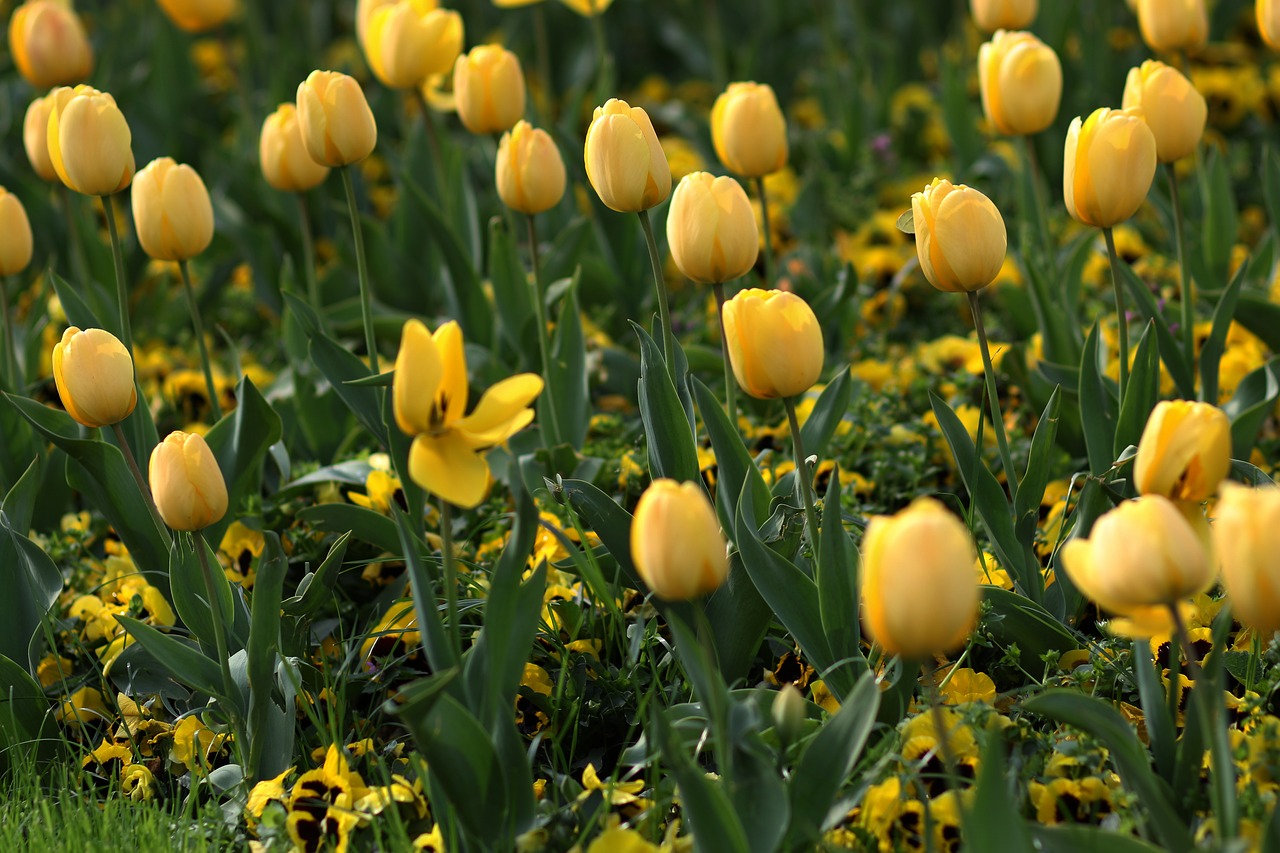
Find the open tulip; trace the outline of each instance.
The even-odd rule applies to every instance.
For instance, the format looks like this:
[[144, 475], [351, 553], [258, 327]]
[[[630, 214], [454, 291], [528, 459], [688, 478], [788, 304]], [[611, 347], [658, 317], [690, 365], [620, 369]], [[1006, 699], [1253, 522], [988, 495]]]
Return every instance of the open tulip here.
[[692, 280], [706, 284], [721, 283], [741, 277], [754, 267], [759, 251], [759, 236], [754, 213], [742, 186], [732, 177], [715, 177], [706, 172], [695, 172], [683, 177], [673, 194], [667, 220], [667, 237], [673, 259], [683, 274]]
[[0, 187], [0, 276], [16, 275], [26, 269], [31, 260], [33, 251], [33, 235], [25, 209], [18, 197], [7, 191], [4, 187]]
[[188, 165], [179, 165], [172, 158], [164, 157], [155, 160], [136, 174], [132, 187], [132, 206], [139, 243], [148, 255], [158, 260], [186, 261], [202, 253], [211, 242], [214, 229], [212, 205], [206, 188], [200, 176]]
[[361, 0], [357, 15], [360, 42], [371, 68], [382, 83], [390, 88], [401, 89], [417, 86], [432, 75], [445, 73], [452, 67], [463, 47], [463, 22], [458, 12], [440, 8], [437, 0], [372, 0]]
[[875, 516], [868, 524], [863, 542], [860, 576], [863, 621], [869, 637], [889, 654], [911, 659], [922, 659], [952, 650], [963, 643], [976, 624], [980, 594], [973, 568], [975, 553], [967, 527], [934, 498], [920, 498], [894, 516]]
[[671, 173], [666, 157], [646, 111], [619, 99], [611, 99], [603, 107], [597, 107], [586, 137], [584, 149], [585, 168], [590, 182], [603, 203], [612, 210], [624, 213], [637, 213], [653, 207], [665, 200], [671, 193]]
[[52, 358], [53, 376], [63, 406], [72, 418], [86, 427], [100, 427], [119, 423], [132, 413], [137, 401], [133, 361], [130, 354], [117, 337], [102, 329], [82, 330], [73, 326], [64, 331], [61, 341], [55, 345]]
[[1165, 163], [1173, 162], [1193, 153], [1204, 132], [1207, 118], [1207, 105], [1204, 98], [1181, 72], [1159, 61], [1149, 60], [1129, 71], [1124, 92], [1123, 104], [1124, 108], [1139, 107], [1155, 138], [1158, 162]]
[[459, 56], [454, 65], [454, 85], [455, 105], [459, 119], [472, 134], [500, 133], [513, 127], [524, 115], [526, 103], [526, 87], [519, 60], [514, 53], [494, 44], [476, 46], [469, 53]]
[[1055, 51], [1031, 33], [1000, 30], [989, 42], [982, 45], [979, 54], [979, 80], [982, 104], [986, 117], [999, 132], [1006, 135], [1030, 135], [1045, 130], [1056, 118], [1061, 98], [1063, 83], [1061, 64]]
[[563, 196], [566, 184], [566, 172], [563, 159], [554, 141], [546, 131], [532, 126], [526, 121], [522, 120], [501, 137], [496, 160], [495, 180], [499, 195], [505, 205], [513, 210], [531, 215], [545, 211], [555, 206]]
[[995, 279], [1003, 264], [1007, 248], [1007, 232], [1002, 216], [989, 198], [979, 191], [963, 185], [953, 185], [947, 180], [935, 178], [929, 186], [911, 197], [917, 252], [921, 268], [929, 282], [938, 290], [949, 292], [973, 292], [985, 287]]
[[438, 497], [461, 508], [472, 508], [482, 501], [489, 481], [489, 468], [483, 452], [502, 443], [530, 423], [535, 415], [530, 405], [543, 389], [543, 379], [535, 374], [519, 374], [496, 383], [484, 393], [471, 414], [464, 416], [468, 397], [467, 372], [462, 332], [456, 321], [445, 323], [432, 334], [420, 320], [412, 319], [404, 325], [393, 384], [393, 408], [397, 424], [405, 434], [414, 436], [409, 455], [409, 474], [414, 482]]
[[1139, 493], [1160, 495], [1173, 500], [1199, 503], [1209, 499], [1229, 472], [1231, 463], [1231, 423], [1225, 412], [1209, 403], [1180, 401], [1159, 402], [1151, 413], [1142, 434], [1134, 463], [1134, 481]]
[[786, 165], [789, 154], [786, 123], [773, 90], [769, 85], [752, 82], [734, 82], [717, 98], [711, 112], [712, 139], [718, 158], [731, 172], [749, 178], [758, 178], [778, 171]]
[[822, 330], [810, 306], [796, 294], [778, 290], [748, 289], [740, 292], [724, 304], [723, 317], [726, 341], [734, 374], [740, 386], [751, 396], [762, 399], [789, 398], [807, 391], [820, 377], [824, 361], [824, 348]]
[[159, 0], [159, 5], [172, 22], [185, 31], [195, 33], [204, 32], [220, 26], [230, 19], [235, 9], [235, 0]]
[[308, 152], [302, 136], [296, 108], [293, 103], [283, 103], [265, 120], [261, 131], [259, 145], [260, 164], [265, 180], [275, 189], [287, 192], [304, 192], [318, 186], [327, 178], [331, 168], [315, 161]]
[[365, 159], [372, 153], [377, 141], [376, 123], [363, 92], [355, 79], [339, 72], [315, 70], [298, 87], [296, 101], [298, 122], [307, 152], [316, 163], [331, 167], [345, 166]]
[[9, 43], [14, 61], [23, 77], [34, 87], [40, 89], [77, 83], [87, 78], [93, 70], [93, 53], [82, 22], [67, 0], [31, 0], [15, 8], [9, 24]]
[[1183, 51], [1194, 54], [1204, 47], [1208, 39], [1208, 18], [1204, 0], [1137, 0], [1137, 11], [1141, 32], [1144, 40], [1153, 51]]
[[1215, 506], [1214, 539], [1221, 562], [1222, 579], [1231, 603], [1232, 615], [1245, 625], [1269, 635], [1280, 629], [1280, 488], [1248, 488], [1232, 483], [1223, 483], [1221, 497]]
[[1274, 51], [1280, 50], [1280, 0], [1257, 0], [1256, 7], [1256, 15], [1258, 30], [1263, 40], [1270, 49]]
[[1071, 217], [1094, 227], [1109, 228], [1130, 218], [1144, 202], [1150, 189], [1157, 163], [1156, 141], [1140, 108], [1133, 107], [1121, 110], [1100, 108], [1083, 120], [1079, 117], [1074, 119], [1069, 129], [1064, 150], [1064, 200]]
[[728, 572], [726, 543], [715, 511], [700, 484], [659, 478], [651, 483], [637, 503], [631, 527], [631, 553], [637, 572], [648, 587], [660, 598], [671, 601], [687, 601], [714, 591], [724, 582]]
[[224, 478], [217, 461], [205, 439], [198, 434], [174, 431], [153, 449], [149, 464], [148, 475], [155, 504], [166, 525], [177, 531], [198, 531], [223, 519], [228, 506], [228, 495]]
[[128, 124], [112, 96], [84, 84], [73, 88], [59, 88], [49, 95], [53, 100], [47, 131], [48, 152], [55, 171], [64, 184], [75, 191], [86, 195], [107, 196], [128, 187], [134, 175], [135, 163], [131, 147], [132, 137]]
[[1020, 30], [1028, 28], [1036, 17], [1038, 10], [1038, 0], [971, 0], [970, 6], [973, 19], [978, 28], [986, 32], [994, 32], [1001, 29]]
[[43, 181], [58, 181], [58, 176], [49, 154], [48, 135], [49, 116], [54, 106], [54, 99], [52, 93], [45, 96], [34, 99], [29, 106], [25, 115], [23, 130], [24, 147], [33, 170]]

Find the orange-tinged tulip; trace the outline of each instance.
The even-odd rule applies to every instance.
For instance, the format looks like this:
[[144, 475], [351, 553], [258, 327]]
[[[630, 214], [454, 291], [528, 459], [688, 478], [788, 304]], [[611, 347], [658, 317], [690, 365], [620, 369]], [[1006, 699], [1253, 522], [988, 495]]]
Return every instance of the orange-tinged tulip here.
[[135, 172], [135, 162], [131, 147], [132, 137], [128, 124], [112, 96], [81, 84], [73, 89], [62, 87], [51, 93], [52, 103], [47, 131], [48, 152], [55, 171], [65, 185], [81, 194], [103, 196], [118, 192], [129, 186]]
[[994, 32], [1001, 29], [1018, 30], [1027, 29], [1035, 19], [1038, 11], [1038, 0], [971, 0], [971, 13], [977, 27], [986, 32]]
[[195, 33], [204, 32], [220, 26], [229, 20], [235, 10], [235, 0], [158, 0], [160, 6], [173, 23], [185, 31]]
[[1155, 138], [1158, 162], [1171, 163], [1193, 153], [1204, 132], [1207, 118], [1207, 105], [1204, 98], [1181, 72], [1161, 62], [1147, 59], [1141, 66], [1131, 69], [1127, 78], [1123, 101], [1124, 108], [1139, 107]]
[[1257, 24], [1260, 35], [1269, 48], [1274, 51], [1280, 50], [1280, 0], [1257, 0], [1256, 7]]
[[495, 180], [499, 195], [505, 205], [513, 210], [530, 215], [539, 213], [554, 207], [563, 196], [566, 184], [566, 172], [563, 159], [553, 139], [545, 130], [535, 128], [526, 121], [522, 120], [501, 137], [496, 161]]
[[786, 123], [773, 90], [769, 85], [752, 82], [736, 82], [729, 85], [713, 104], [710, 120], [713, 142], [718, 158], [731, 172], [749, 178], [757, 178], [779, 171], [786, 165], [789, 153]]
[[732, 177], [715, 177], [706, 172], [695, 172], [683, 177], [673, 194], [667, 220], [667, 237], [673, 259], [683, 274], [692, 280], [703, 283], [721, 283], [738, 278], [754, 267], [759, 252], [759, 235], [754, 213], [744, 190]]
[[489, 134], [503, 132], [513, 127], [524, 115], [526, 103], [526, 87], [519, 60], [515, 54], [494, 43], [475, 47], [468, 53], [458, 57], [454, 66], [454, 85], [455, 107], [462, 123], [472, 134]]
[[93, 70], [93, 53], [82, 23], [68, 0], [31, 0], [14, 9], [9, 26], [9, 42], [14, 61], [23, 77], [35, 88], [42, 89], [77, 83], [87, 78]]
[[1209, 499], [1229, 472], [1231, 463], [1231, 423], [1225, 412], [1210, 403], [1179, 401], [1159, 402], [1150, 414], [1139, 443], [1134, 465], [1134, 481], [1139, 493], [1159, 495], [1175, 500], [1199, 503]]
[[929, 186], [911, 197], [918, 259], [928, 281], [939, 290], [947, 292], [972, 292], [985, 287], [994, 280], [1003, 265], [1007, 248], [1007, 232], [1002, 216], [989, 198], [979, 191], [963, 185], [956, 186], [945, 180], [936, 178]]
[[51, 93], [45, 96], [34, 99], [29, 106], [25, 115], [23, 131], [24, 145], [28, 158], [33, 170], [43, 181], [58, 181], [58, 176], [49, 154], [48, 135], [49, 118], [54, 106], [54, 99]]
[[1195, 54], [1207, 44], [1209, 30], [1207, 13], [1204, 0], [1137, 0], [1137, 13], [1143, 39], [1153, 51], [1183, 51]]
[[682, 483], [669, 479], [659, 479], [651, 483], [637, 504], [631, 527], [631, 553], [637, 572], [648, 587], [660, 598], [671, 601], [685, 601], [710, 593], [722, 584], [728, 573], [726, 542], [714, 509], [700, 483]]
[[462, 17], [455, 11], [440, 8], [437, 0], [377, 0], [373, 2], [361, 1], [357, 15], [360, 43], [371, 68], [384, 85], [398, 89], [416, 87], [430, 76], [447, 72], [453, 65], [462, 50], [464, 36]]
[[133, 359], [120, 340], [106, 330], [98, 329], [81, 330], [73, 326], [64, 331], [61, 341], [54, 347], [52, 361], [54, 380], [64, 408], [73, 419], [87, 427], [108, 426], [122, 421], [132, 413], [137, 401]]
[[298, 123], [307, 152], [316, 163], [331, 167], [345, 166], [365, 159], [372, 153], [377, 141], [376, 123], [363, 92], [355, 79], [339, 72], [316, 70], [298, 87], [296, 101]]
[[33, 250], [33, 235], [25, 209], [20, 200], [4, 188], [0, 186], [0, 276], [12, 276], [24, 271], [31, 261]]
[[725, 302], [723, 312], [725, 336], [732, 368], [740, 386], [751, 396], [762, 399], [789, 398], [806, 392], [819, 378], [825, 360], [822, 330], [810, 306], [796, 294], [778, 290], [746, 289]]
[[1138, 107], [1121, 110], [1102, 108], [1094, 111], [1087, 119], [1075, 118], [1069, 128], [1064, 151], [1064, 200], [1070, 216], [1088, 225], [1103, 228], [1114, 226], [1130, 218], [1144, 202], [1151, 186], [1157, 163], [1156, 140]]
[[1280, 488], [1248, 488], [1232, 483], [1223, 483], [1221, 496], [1214, 509], [1214, 539], [1221, 562], [1222, 579], [1230, 601], [1233, 616], [1243, 624], [1269, 636], [1280, 628]]
[[596, 108], [584, 144], [584, 161], [588, 178], [603, 203], [612, 210], [624, 213], [637, 213], [653, 207], [665, 200], [671, 193], [671, 172], [665, 155], [646, 111], [619, 99], [611, 99], [604, 106]]
[[1061, 98], [1063, 83], [1061, 64], [1055, 52], [1031, 33], [1000, 30], [996, 32], [991, 40], [981, 46], [979, 54], [979, 78], [981, 98], [985, 115], [1000, 133], [1007, 135], [1030, 135], [1045, 130], [1056, 118]]
[[330, 168], [315, 161], [308, 152], [302, 136], [295, 104], [283, 103], [263, 122], [259, 145], [260, 164], [265, 180], [275, 189], [287, 192], [305, 192], [322, 183], [328, 176]]
[[211, 242], [214, 230], [212, 205], [206, 188], [200, 176], [188, 165], [179, 165], [172, 158], [164, 157], [154, 161], [137, 173], [132, 186], [132, 207], [139, 244], [148, 255], [158, 260], [186, 261], [202, 253]]
[[216, 459], [202, 435], [174, 431], [153, 449], [149, 463], [148, 476], [155, 504], [166, 525], [177, 531], [198, 531], [221, 520], [227, 511], [228, 497], [224, 478]]

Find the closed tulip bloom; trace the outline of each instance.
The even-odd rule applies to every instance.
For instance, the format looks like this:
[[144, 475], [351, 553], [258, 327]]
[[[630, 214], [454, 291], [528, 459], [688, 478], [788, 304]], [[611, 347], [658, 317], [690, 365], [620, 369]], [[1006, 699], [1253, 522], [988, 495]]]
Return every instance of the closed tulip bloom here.
[[235, 9], [235, 0], [157, 0], [162, 9], [175, 25], [188, 32], [197, 33], [213, 29], [220, 26], [230, 19]]
[[754, 267], [759, 249], [759, 236], [754, 213], [744, 190], [734, 178], [715, 177], [705, 172], [695, 172], [683, 177], [673, 194], [667, 220], [667, 235], [672, 257], [684, 276], [701, 283], [721, 283], [738, 278]]
[[759, 399], [790, 398], [807, 391], [819, 378], [825, 360], [822, 330], [812, 310], [805, 301], [793, 293], [778, 290], [746, 289], [724, 303], [723, 320], [731, 365], [740, 386], [750, 395]]
[[722, 584], [728, 572], [726, 543], [715, 511], [699, 483], [682, 483], [669, 479], [659, 479], [651, 483], [637, 504], [631, 527], [631, 554], [638, 574], [653, 593], [663, 600], [686, 601], [712, 592]]
[[1157, 161], [1156, 141], [1140, 108], [1133, 107], [1121, 110], [1099, 108], [1083, 121], [1078, 117], [1073, 120], [1067, 135], [1064, 154], [1064, 200], [1070, 216], [1088, 225], [1102, 228], [1111, 227], [1130, 218], [1145, 201], [1154, 177]]
[[228, 504], [228, 495], [224, 478], [214, 455], [202, 435], [174, 431], [153, 449], [149, 463], [148, 476], [155, 504], [166, 525], [177, 531], [197, 531], [216, 523], [225, 515]]
[[12, 276], [24, 271], [31, 261], [33, 250], [33, 235], [25, 209], [20, 200], [4, 188], [0, 186], [0, 276]]
[[428, 76], [447, 72], [453, 65], [463, 47], [463, 24], [461, 16], [455, 11], [439, 8], [438, 0], [401, 0], [389, 2], [361, 2], [358, 12], [360, 42], [372, 70], [383, 84], [394, 89], [410, 88], [421, 84]]
[[1257, 0], [1256, 7], [1257, 24], [1260, 35], [1269, 48], [1274, 51], [1280, 50], [1280, 0]]
[[921, 659], [950, 651], [963, 644], [977, 621], [980, 592], [973, 569], [975, 554], [971, 538], [964, 524], [935, 499], [919, 498], [895, 516], [874, 516], [867, 527], [862, 547], [860, 579], [863, 622], [869, 637], [883, 648], [887, 655], [899, 655], [908, 659]]
[[986, 32], [994, 32], [1001, 29], [1020, 30], [1028, 28], [1036, 17], [1038, 10], [1038, 0], [971, 0], [970, 6], [973, 19], [978, 28]]
[[1204, 47], [1208, 39], [1208, 18], [1204, 0], [1137, 0], [1137, 13], [1143, 39], [1153, 51], [1181, 51], [1195, 53]]
[[1103, 515], [1094, 526], [1088, 539], [1071, 539], [1061, 551], [1061, 565], [1081, 593], [1112, 613], [1123, 615], [1157, 605], [1168, 605], [1205, 590], [1214, 581], [1215, 569], [1204, 544], [1190, 523], [1170, 500], [1158, 495], [1145, 495], [1135, 500], [1127, 501]]
[[671, 193], [671, 172], [665, 155], [646, 111], [619, 99], [610, 99], [604, 106], [595, 108], [593, 120], [587, 132], [584, 149], [585, 168], [590, 182], [603, 203], [612, 210], [624, 213], [637, 213], [653, 207], [665, 200]]
[[108, 331], [100, 329], [81, 330], [73, 326], [64, 331], [61, 341], [54, 347], [52, 361], [54, 380], [64, 408], [73, 419], [87, 427], [108, 426], [122, 421], [132, 413], [137, 401], [133, 359], [120, 340]]
[[769, 85], [752, 82], [733, 82], [716, 100], [711, 111], [711, 126], [713, 142], [718, 158], [731, 172], [749, 178], [758, 178], [778, 171], [786, 165], [789, 154], [786, 123], [773, 90]]
[[53, 100], [47, 131], [48, 152], [55, 171], [63, 183], [74, 191], [87, 195], [105, 196], [118, 192], [129, 186], [135, 172], [135, 162], [131, 147], [132, 136], [128, 124], [112, 96], [85, 85], [59, 88], [49, 95]]
[[58, 176], [49, 154], [48, 137], [48, 129], [49, 117], [54, 105], [54, 97], [50, 94], [33, 100], [29, 106], [25, 115], [23, 132], [24, 146], [33, 171], [44, 181], [58, 181]]
[[531, 215], [553, 208], [563, 196], [566, 184], [566, 170], [560, 151], [551, 137], [545, 130], [535, 128], [526, 121], [522, 120], [502, 136], [498, 149], [495, 180], [499, 195], [505, 205], [515, 211]]
[[316, 163], [331, 167], [345, 166], [365, 159], [372, 153], [377, 141], [376, 123], [363, 92], [355, 79], [339, 72], [316, 70], [297, 89], [296, 106], [299, 125], [306, 150]]
[[16, 7], [10, 20], [9, 42], [14, 61], [20, 73], [34, 88], [43, 89], [80, 82], [91, 74], [94, 62], [93, 53], [82, 23], [68, 0], [32, 0]]
[[154, 161], [137, 173], [132, 186], [132, 207], [139, 243], [148, 255], [158, 260], [186, 261], [202, 253], [212, 241], [214, 228], [212, 208], [208, 192], [200, 176], [188, 165], [179, 165], [172, 158], [164, 157]]
[[1193, 153], [1204, 132], [1207, 118], [1207, 105], [1204, 98], [1181, 72], [1159, 61], [1147, 60], [1141, 66], [1130, 69], [1124, 90], [1123, 108], [1139, 107], [1155, 138], [1158, 162], [1165, 163], [1173, 162]]
[[1213, 528], [1215, 545], [1221, 562], [1222, 579], [1231, 603], [1232, 615], [1245, 625], [1269, 636], [1280, 628], [1280, 488], [1248, 488], [1229, 482], [1223, 484], [1222, 494], [1215, 507]]
[[921, 268], [928, 280], [936, 289], [947, 292], [972, 292], [985, 287], [995, 279], [1003, 264], [1007, 248], [1007, 232], [1002, 216], [989, 198], [979, 191], [963, 185], [953, 185], [947, 180], [935, 178], [923, 191], [912, 195], [912, 205], [917, 253]]
[[283, 103], [264, 122], [260, 135], [259, 150], [261, 168], [266, 182], [275, 189], [287, 192], [304, 192], [317, 186], [326, 179], [330, 171], [329, 167], [316, 162], [309, 154], [302, 136], [296, 108], [293, 103]]
[[1210, 403], [1179, 401], [1159, 402], [1150, 415], [1139, 443], [1134, 465], [1135, 485], [1140, 493], [1160, 495], [1177, 501], [1200, 502], [1210, 499], [1229, 472], [1231, 463], [1231, 423], [1225, 412]]
[[519, 61], [515, 54], [498, 45], [488, 44], [475, 47], [468, 53], [458, 57], [454, 66], [454, 94], [457, 113], [464, 126], [473, 134], [489, 134], [503, 132], [513, 127], [524, 115], [526, 103], [526, 90], [524, 78]]
[[1055, 52], [1030, 32], [997, 31], [992, 40], [982, 45], [979, 54], [979, 78], [981, 98], [985, 115], [1000, 133], [1007, 135], [1029, 135], [1038, 133], [1051, 125], [1057, 116], [1063, 85], [1061, 65]]

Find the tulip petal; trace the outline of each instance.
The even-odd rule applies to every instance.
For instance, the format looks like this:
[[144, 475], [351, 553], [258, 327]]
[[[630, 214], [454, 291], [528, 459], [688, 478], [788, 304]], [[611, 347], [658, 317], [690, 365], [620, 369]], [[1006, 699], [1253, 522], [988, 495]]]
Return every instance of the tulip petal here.
[[456, 321], [449, 321], [438, 328], [433, 336], [442, 365], [441, 377], [434, 401], [443, 417], [443, 424], [450, 424], [462, 417], [468, 403], [468, 388], [464, 341], [461, 328]]
[[507, 378], [490, 387], [483, 395], [472, 413], [453, 424], [453, 428], [474, 448], [490, 447], [504, 441], [532, 420], [533, 413], [529, 406], [544, 388], [543, 379], [535, 374], [527, 373]]
[[443, 367], [435, 340], [421, 321], [412, 318], [404, 324], [393, 382], [393, 407], [397, 424], [404, 434], [415, 435], [432, 429], [431, 412], [443, 375]]
[[649, 146], [640, 127], [628, 116], [607, 113], [594, 121], [589, 129], [585, 146], [585, 166], [591, 183], [606, 206], [618, 212], [631, 213], [645, 209], [643, 198], [649, 177], [650, 163]]
[[409, 473], [412, 480], [427, 491], [448, 502], [464, 509], [474, 508], [483, 500], [489, 478], [489, 468], [484, 456], [471, 448], [459, 433], [450, 431], [439, 435], [423, 434], [416, 437], [411, 447], [409, 457]]

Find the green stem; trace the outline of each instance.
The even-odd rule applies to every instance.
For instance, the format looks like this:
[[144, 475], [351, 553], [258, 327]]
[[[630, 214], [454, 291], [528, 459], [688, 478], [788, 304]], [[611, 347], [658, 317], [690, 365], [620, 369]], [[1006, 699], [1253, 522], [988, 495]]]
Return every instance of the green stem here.
[[596, 8], [596, 0], [589, 0], [591, 14], [589, 14], [597, 56], [595, 87], [596, 91], [596, 102], [600, 104], [604, 103], [612, 86], [610, 70], [611, 65], [601, 13]]
[[243, 749], [244, 744], [241, 738], [238, 705], [230, 698], [238, 696], [239, 689], [235, 683], [230, 670], [224, 616], [220, 600], [216, 594], [212, 571], [207, 556], [208, 546], [205, 539], [204, 530], [194, 533], [194, 545], [197, 553], [212, 618], [215, 644], [225, 692], [228, 698], [228, 714], [236, 735], [237, 749]]
[[119, 423], [114, 423], [111, 427], [127, 465], [143, 497], [154, 520], [161, 531], [168, 529], [156, 506], [152, 492], [142, 473], [130, 446]]
[[652, 267], [662, 330], [663, 351], [669, 373], [675, 382], [676, 368], [674, 356], [674, 334], [672, 328], [667, 292], [662, 265], [662, 261], [654, 235], [649, 210], [643, 210], [638, 213], [644, 233]]
[[764, 251], [764, 288], [772, 288], [774, 284], [774, 262], [772, 236], [767, 195], [764, 177], [755, 178], [761, 203]]
[[319, 287], [316, 267], [314, 243], [314, 233], [305, 195], [301, 193], [296, 193], [303, 255], [303, 269], [310, 303], [320, 322], [322, 329], [324, 325], [323, 314], [324, 307]]
[[[430, 103], [419, 86], [417, 90], [423, 115], [425, 132], [432, 157], [437, 196], [443, 207], [447, 205], [447, 198], [444, 180], [445, 173], [443, 153]], [[447, 206], [444, 213], [448, 214]]]
[[201, 317], [198, 304], [191, 281], [188, 262], [182, 259], [178, 263], [191, 314], [203, 371], [209, 396], [214, 423], [222, 419], [222, 412], [218, 397], [218, 391], [214, 380]]
[[13, 321], [9, 302], [7, 285], [9, 280], [7, 276], [0, 276], [0, 307], [3, 313], [3, 323], [5, 339], [3, 376], [6, 387], [14, 394], [20, 394], [24, 391], [17, 357], [17, 348]]
[[1048, 228], [1047, 209], [1039, 177], [1040, 171], [1038, 167], [1032, 136], [1023, 136], [1024, 150], [1026, 158], [1027, 178], [1030, 184], [1035, 210], [1036, 225], [1039, 233], [1045, 258], [1052, 261], [1054, 253], [1053, 245]]
[[1166, 168], [1173, 208], [1177, 257], [1179, 266], [1181, 285], [1181, 319], [1183, 338], [1183, 345], [1188, 358], [1193, 364], [1195, 360], [1194, 329], [1194, 287], [1186, 260], [1183, 214], [1179, 186], [1174, 166], [1171, 162]]
[[1122, 411], [1127, 386], [1129, 365], [1128, 324], [1126, 317], [1118, 255], [1116, 250], [1112, 228], [1106, 226], [1103, 231], [1109, 258], [1118, 322], [1119, 352], [1119, 402]]
[[443, 582], [445, 588], [448, 631], [454, 659], [461, 659], [461, 630], [458, 618], [458, 596], [457, 592], [458, 574], [452, 536], [452, 507], [446, 500], [440, 499], [440, 529], [442, 544], [442, 557], [444, 572]]
[[83, 252], [79, 231], [76, 225], [76, 219], [71, 194], [65, 184], [57, 179], [56, 184], [59, 205], [63, 211], [69, 244], [70, 268], [76, 283], [83, 286], [88, 280], [87, 266]]
[[1001, 462], [1005, 470], [1007, 482], [1011, 492], [1016, 488], [1017, 476], [1009, 446], [997, 390], [993, 365], [977, 292], [973, 291], [967, 294], [979, 342], [984, 368], [986, 394], [988, 401], [990, 414], [995, 429]]
[[101, 199], [108, 228], [114, 261], [115, 270], [120, 338], [127, 352], [133, 355], [133, 342], [130, 324], [127, 286], [125, 276], [122, 251], [114, 214], [114, 205], [111, 195], [102, 195]]
[[726, 399], [726, 411], [735, 430], [738, 428], [736, 398], [737, 382], [732, 368], [724, 320], [724, 307], [726, 299], [723, 283], [718, 282], [713, 285], [717, 306], [720, 330]]
[[376, 376], [380, 371], [373, 321], [369, 277], [361, 224], [358, 211], [354, 183], [351, 173], [351, 165], [340, 168], [346, 194], [347, 202], [355, 243], [361, 304], [366, 346], [370, 362], [371, 374]]
[[802, 500], [815, 564], [819, 561], [819, 527], [812, 485], [812, 470], [809, 465], [804, 451], [802, 435], [796, 412], [795, 396], [783, 399], [792, 438], [796, 470], [796, 475], [799, 481]]
[[541, 283], [538, 241], [535, 216], [531, 214], [526, 216], [530, 252], [532, 276], [531, 288], [536, 320], [538, 327], [538, 339], [544, 375], [544, 392], [546, 399], [546, 411], [549, 421], [549, 434], [545, 443], [548, 451], [560, 444], [563, 440], [551, 376], [552, 365], [546, 315], [545, 296]]

